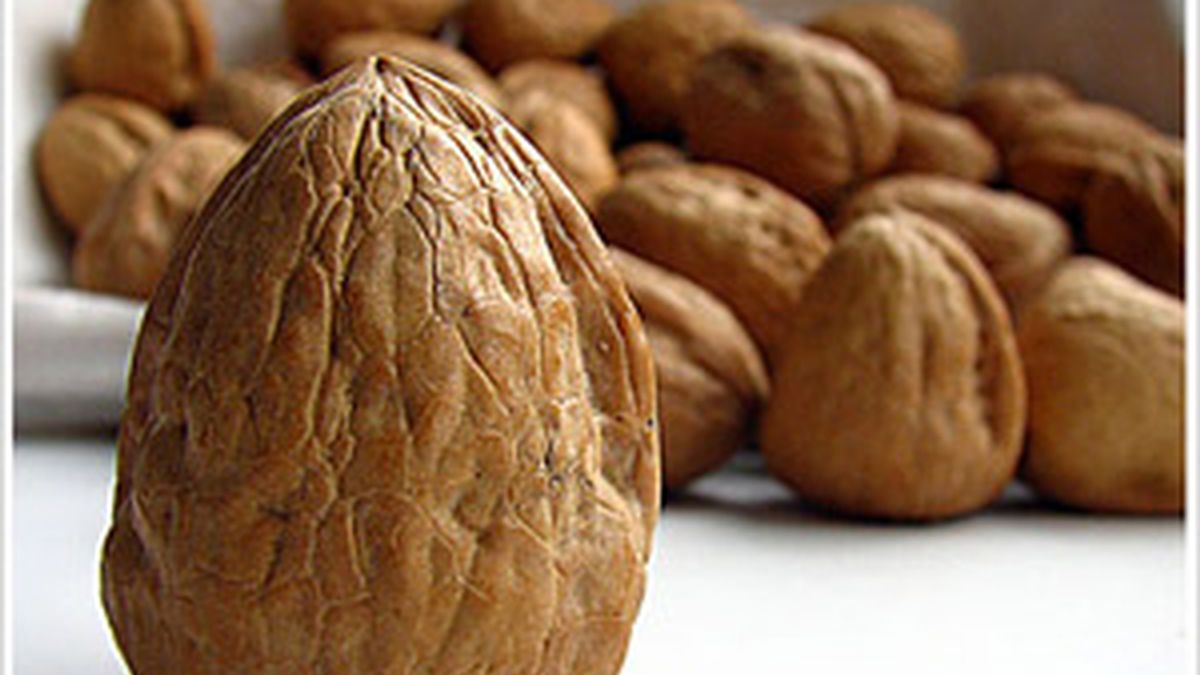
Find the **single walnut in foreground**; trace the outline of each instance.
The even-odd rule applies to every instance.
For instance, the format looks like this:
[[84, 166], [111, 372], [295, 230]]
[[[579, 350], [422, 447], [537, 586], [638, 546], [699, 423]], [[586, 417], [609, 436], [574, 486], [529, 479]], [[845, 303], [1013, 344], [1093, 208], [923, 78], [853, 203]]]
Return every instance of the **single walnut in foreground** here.
[[491, 70], [496, 71], [515, 63], [533, 59], [577, 59], [590, 52], [616, 16], [607, 0], [468, 0], [462, 14], [463, 36], [467, 49]]
[[1025, 427], [1025, 387], [1008, 313], [979, 262], [954, 235], [915, 214], [899, 213], [865, 217], [840, 236], [823, 267], [814, 275], [788, 326], [772, 376], [772, 393], [761, 423], [761, 446], [769, 471], [792, 486], [806, 502], [849, 516], [926, 521], [962, 515], [983, 507], [997, 498], [1015, 473]]
[[300, 53], [309, 56], [317, 56], [336, 37], [348, 33], [367, 31], [388, 31], [433, 34], [459, 6], [461, 0], [283, 0], [283, 11], [286, 30], [293, 45]]
[[899, 139], [894, 159], [890, 167], [891, 173], [920, 173], [944, 175], [979, 183], [988, 183], [998, 175], [1000, 165], [998, 153], [992, 143], [965, 118], [900, 100], [898, 107], [900, 126]]
[[1019, 340], [1029, 382], [1030, 424], [1028, 448], [1021, 475], [1042, 495], [1067, 505], [1098, 511], [1141, 513], [1182, 513], [1185, 498], [1185, 312], [1183, 303], [1142, 283], [1101, 260], [1079, 258], [1063, 266], [1037, 300], [1021, 315]]
[[147, 308], [133, 362], [119, 441], [113, 523], [104, 546], [102, 592], [113, 632], [133, 673], [341, 675], [404, 673], [617, 673], [641, 600], [660, 487], [654, 369], [638, 314], [589, 220], [534, 148], [499, 115], [462, 91], [397, 60], [372, 58], [306, 93], [259, 138], [202, 208]]

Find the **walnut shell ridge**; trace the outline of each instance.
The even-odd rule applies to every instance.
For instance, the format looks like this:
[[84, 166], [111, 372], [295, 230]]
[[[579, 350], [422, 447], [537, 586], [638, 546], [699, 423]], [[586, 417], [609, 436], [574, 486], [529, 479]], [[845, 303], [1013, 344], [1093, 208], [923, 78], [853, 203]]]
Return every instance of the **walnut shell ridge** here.
[[213, 195], [187, 234], [147, 309], [136, 347], [118, 446], [118, 484], [102, 570], [103, 597], [114, 632], [131, 669], [140, 673], [406, 673], [411, 672], [616, 673], [641, 599], [660, 487], [653, 364], [637, 312], [584, 212], [539, 154], [499, 115], [452, 85], [393, 59], [371, 59], [308, 91], [265, 131]]

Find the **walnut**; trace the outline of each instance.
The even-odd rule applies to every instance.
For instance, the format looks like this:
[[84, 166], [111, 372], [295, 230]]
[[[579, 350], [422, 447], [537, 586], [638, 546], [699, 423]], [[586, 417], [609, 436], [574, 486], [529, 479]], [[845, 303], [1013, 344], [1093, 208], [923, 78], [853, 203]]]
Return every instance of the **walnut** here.
[[981, 183], [991, 182], [999, 173], [999, 156], [991, 142], [966, 119], [919, 105], [901, 101], [898, 105], [900, 126], [898, 146], [890, 170], [896, 173], [924, 173], [944, 175]]
[[498, 71], [512, 64], [533, 59], [577, 59], [590, 52], [615, 18], [615, 11], [606, 0], [468, 0], [463, 13], [463, 36], [467, 49], [491, 70]]
[[499, 76], [499, 87], [508, 98], [517, 98], [532, 90], [544, 91], [572, 103], [589, 117], [610, 143], [618, 136], [619, 126], [616, 109], [600, 76], [579, 65], [567, 61], [545, 60], [529, 60], [506, 68]]
[[1046, 74], [1017, 72], [996, 75], [981, 79], [970, 89], [961, 106], [961, 112], [966, 116], [1003, 151], [1007, 150], [1024, 123], [1037, 114], [1076, 100], [1075, 92], [1056, 78]]
[[311, 83], [303, 72], [288, 62], [227, 70], [216, 76], [195, 106], [193, 114], [197, 123], [230, 129], [245, 139], [252, 139]]
[[461, 0], [283, 0], [283, 10], [286, 29], [293, 44], [302, 55], [317, 56], [338, 36], [348, 33], [374, 31], [412, 32], [423, 34], [433, 34], [458, 7]]
[[620, 172], [626, 174], [636, 170], [647, 168], [684, 163], [688, 161], [686, 153], [679, 147], [671, 144], [654, 141], [643, 141], [625, 147], [616, 154], [616, 158]]

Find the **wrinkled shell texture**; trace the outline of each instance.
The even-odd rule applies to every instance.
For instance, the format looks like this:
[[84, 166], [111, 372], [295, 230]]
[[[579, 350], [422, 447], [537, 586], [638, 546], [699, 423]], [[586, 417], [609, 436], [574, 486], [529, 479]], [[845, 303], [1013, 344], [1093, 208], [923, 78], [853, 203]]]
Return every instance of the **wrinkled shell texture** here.
[[547, 60], [532, 60], [517, 64], [506, 69], [499, 75], [499, 84], [503, 93], [510, 99], [519, 97], [532, 90], [542, 91], [565, 100], [575, 105], [592, 120], [610, 142], [617, 137], [619, 124], [615, 106], [602, 79], [596, 74], [577, 64], [565, 61]]
[[41, 185], [53, 211], [66, 226], [77, 234], [83, 231], [111, 191], [132, 172], [150, 149], [168, 139], [173, 132], [169, 121], [154, 110], [128, 100], [103, 95], [85, 94], [69, 99], [48, 121], [38, 140], [36, 162]]
[[197, 123], [223, 127], [233, 131], [243, 138], [251, 139], [267, 126], [273, 118], [284, 110], [288, 105], [306, 87], [300, 81], [272, 67], [262, 68], [238, 68], [220, 74], [214, 78], [197, 104], [194, 114]]
[[590, 52], [615, 18], [615, 11], [606, 0], [469, 0], [464, 10], [462, 23], [466, 47], [487, 67], [495, 71], [517, 62], [542, 58], [576, 59]]
[[73, 260], [73, 278], [80, 288], [148, 299], [164, 272], [175, 244], [204, 199], [245, 150], [245, 145], [239, 138], [222, 129], [194, 127], [177, 135], [154, 150], [105, 203], [76, 245]]
[[740, 40], [710, 55], [696, 69], [683, 115], [688, 146], [696, 156], [742, 167], [769, 179], [802, 198], [823, 201], [847, 185], [883, 170], [892, 160], [898, 137], [898, 117], [888, 80], [875, 66], [846, 46], [829, 39], [789, 29], [768, 29]]
[[293, 44], [301, 53], [314, 56], [319, 55], [323, 48], [340, 34], [364, 31], [394, 31], [432, 34], [458, 7], [461, 0], [284, 0], [283, 9], [286, 29]]
[[202, 91], [215, 69], [214, 40], [206, 10], [201, 0], [91, 0], [87, 7], [76, 43], [70, 56], [69, 68], [74, 84], [82, 90], [112, 93], [133, 98], [164, 111], [174, 111], [191, 103]]
[[1052, 76], [1036, 73], [1012, 73], [991, 76], [980, 80], [973, 86], [964, 99], [960, 110], [1002, 150], [1006, 149], [1019, 134], [1022, 125], [1037, 114], [1073, 101], [1077, 98], [1073, 90]]
[[510, 101], [510, 115], [519, 128], [523, 130], [546, 157], [589, 211], [593, 210], [599, 198], [614, 187], [619, 179], [618, 168], [603, 134], [581, 110], [565, 100], [537, 91], [532, 91]]
[[493, 106], [502, 107], [502, 97], [496, 82], [483, 68], [467, 55], [442, 42], [420, 36], [394, 32], [375, 31], [347, 34], [332, 41], [321, 53], [321, 66], [324, 73], [329, 75], [355, 62], [379, 54], [384, 54], [405, 59], [471, 92]]
[[701, 287], [683, 277], [616, 248], [611, 254], [642, 316], [656, 364], [662, 437], [662, 454], [665, 488], [677, 489], [720, 466], [737, 451], [746, 438], [750, 420], [768, 394], [769, 386], [765, 367], [753, 341], [727, 307]]
[[806, 205], [757, 177], [735, 169], [710, 165], [678, 164], [632, 172], [602, 200], [597, 212], [597, 224], [610, 242], [689, 278], [721, 299], [735, 312], [768, 359], [803, 291], [807, 279], [821, 263], [830, 247], [829, 238], [820, 219]]
[[712, 51], [753, 30], [755, 25], [751, 17], [734, 0], [667, 0], [648, 4], [619, 19], [601, 40], [598, 48], [599, 56], [629, 120], [635, 127], [647, 134], [666, 134], [677, 130], [693, 72], [698, 62]]
[[684, 163], [689, 159], [682, 148], [668, 143], [653, 141], [645, 141], [626, 146], [615, 155], [619, 170], [623, 175], [637, 170]]
[[999, 297], [977, 260], [954, 236], [914, 214], [868, 216], [839, 238], [825, 265], [814, 276], [792, 320], [761, 427], [761, 448], [769, 470], [795, 488], [801, 499], [838, 513], [887, 519], [928, 520], [965, 514], [993, 501], [1013, 476], [1020, 451], [1025, 419], [1025, 390], [1011, 325]]
[[1034, 295], [1049, 278], [1053, 270], [1069, 253], [1072, 247], [1069, 227], [1052, 209], [1018, 194], [998, 192], [971, 183], [944, 177], [909, 175], [883, 179], [856, 193], [839, 211], [836, 230], [841, 231], [867, 215], [879, 213], [913, 212], [946, 228], [962, 239], [978, 257], [1011, 307], [1017, 307]]
[[999, 171], [1000, 162], [995, 146], [966, 118], [902, 101], [898, 105], [900, 124], [899, 141], [890, 171], [894, 173], [929, 173], [950, 176], [973, 182], [986, 183], [995, 178]]
[[1183, 303], [1146, 285], [1103, 261], [1083, 258], [1066, 264], [1021, 318], [1020, 343], [1029, 383], [1030, 407], [1029, 443], [1021, 474], [1039, 493], [1068, 505], [1091, 510], [1142, 513], [1178, 513], [1183, 510], [1185, 491], [1185, 315]]
[[644, 586], [644, 567], [657, 514], [659, 477], [653, 364], [637, 312], [588, 220], [537, 152], [497, 115], [443, 82], [394, 60], [372, 60], [307, 93], [264, 133], [205, 205], [148, 308], [135, 356], [120, 438], [114, 524], [105, 545], [103, 596], [115, 634], [135, 673], [613, 673], [618, 671]]
[[964, 48], [955, 29], [935, 14], [914, 5], [898, 3], [857, 3], [836, 9], [818, 18], [808, 25], [808, 29], [845, 42], [870, 59], [886, 73], [899, 97], [935, 107], [947, 108], [956, 104], [966, 67]]

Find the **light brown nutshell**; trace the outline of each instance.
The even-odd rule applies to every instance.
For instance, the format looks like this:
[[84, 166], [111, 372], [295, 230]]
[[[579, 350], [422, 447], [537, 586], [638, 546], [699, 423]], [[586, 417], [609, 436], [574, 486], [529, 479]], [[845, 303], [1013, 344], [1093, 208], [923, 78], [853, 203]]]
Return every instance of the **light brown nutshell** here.
[[1076, 92], [1049, 74], [1016, 72], [996, 75], [981, 79], [969, 90], [959, 110], [966, 116], [1004, 152], [1017, 135], [1021, 126], [1029, 119], [1039, 113], [1076, 100]]
[[969, 246], [986, 269], [1011, 308], [1017, 308], [1034, 295], [1047, 280], [1054, 269], [1071, 251], [1071, 234], [1068, 226], [1052, 209], [1015, 193], [994, 191], [975, 184], [945, 177], [912, 175], [884, 178], [855, 193], [839, 210], [834, 230], [840, 231], [869, 214], [913, 212], [948, 229]]
[[118, 481], [102, 576], [104, 601], [116, 638], [133, 672], [195, 674], [617, 673], [642, 596], [660, 486], [654, 369], [638, 314], [587, 217], [537, 151], [494, 111], [441, 80], [391, 58], [363, 62], [304, 95], [259, 138], [204, 206], [148, 306], [136, 349], [118, 446]]
[[327, 76], [355, 62], [377, 55], [389, 55], [407, 60], [469, 91], [495, 107], [503, 108], [503, 97], [494, 79], [477, 63], [467, 55], [445, 43], [420, 36], [396, 32], [376, 31], [345, 34], [335, 39], [320, 53], [321, 69]]
[[44, 127], [38, 140], [36, 154], [37, 170], [43, 191], [52, 210], [65, 226], [77, 234], [81, 233], [110, 192], [134, 169], [149, 150], [170, 137], [173, 131], [169, 121], [156, 111], [135, 102], [105, 95], [83, 94], [70, 99], [57, 110]]
[[619, 172], [607, 142], [603, 135], [586, 114], [569, 102], [541, 91], [531, 90], [509, 101], [509, 114], [515, 123], [541, 151], [588, 210], [592, 211], [600, 197], [614, 187], [619, 179]]
[[695, 65], [711, 51], [756, 28], [755, 21], [733, 0], [657, 0], [641, 7], [618, 20], [602, 39], [598, 47], [599, 57], [630, 123], [645, 134], [667, 134], [678, 130], [684, 102]]
[[808, 24], [808, 29], [845, 42], [877, 64], [887, 75], [899, 97], [935, 107], [948, 108], [956, 104], [966, 68], [965, 50], [955, 29], [939, 16], [919, 6], [903, 3], [855, 3], [842, 6], [823, 15]]
[[991, 142], [965, 118], [901, 100], [898, 104], [900, 124], [899, 140], [890, 173], [929, 173], [949, 176], [972, 182], [987, 183], [997, 177], [1000, 165], [998, 154]]
[[80, 90], [111, 93], [133, 98], [164, 111], [176, 111], [190, 104], [202, 91], [215, 69], [214, 38], [203, 0], [89, 0], [69, 62], [71, 78]]
[[1037, 300], [1022, 315], [1019, 339], [1029, 384], [1030, 410], [1028, 447], [1021, 474], [1040, 494], [1067, 505], [1095, 511], [1139, 513], [1182, 513], [1185, 497], [1185, 312], [1183, 303], [1142, 283], [1098, 259], [1078, 258], [1064, 265]]
[[165, 270], [176, 242], [206, 197], [245, 150], [245, 145], [238, 137], [223, 129], [197, 126], [181, 132], [154, 150], [105, 202], [78, 242], [73, 255], [73, 275], [76, 285], [84, 289], [148, 299]]
[[195, 106], [194, 117], [198, 123], [230, 129], [245, 139], [252, 139], [307, 86], [301, 76], [294, 73], [296, 69], [285, 63], [274, 63], [258, 66], [232, 69], [218, 74], [209, 85]]
[[913, 213], [866, 216], [840, 237], [791, 318], [760, 429], [762, 454], [770, 471], [793, 487], [801, 499], [836, 513], [859, 517], [925, 521], [963, 515], [993, 502], [1013, 476], [1019, 457], [1025, 422], [1025, 387], [1010, 321], [1000, 297], [976, 258], [954, 235]]
[[766, 181], [736, 169], [714, 165], [678, 164], [636, 171], [624, 177], [619, 185], [604, 197], [597, 210], [597, 224], [608, 241], [691, 279], [724, 301], [741, 320], [769, 361], [772, 347], [779, 340], [812, 272], [820, 265], [831, 245], [823, 225], [811, 209]]
[[698, 157], [736, 165], [763, 176], [802, 198], [825, 202], [845, 186], [884, 170], [892, 160], [898, 137], [898, 118], [891, 90], [884, 75], [867, 60], [839, 42], [788, 28], [773, 28], [741, 39], [707, 57], [696, 69], [684, 109], [684, 123], [689, 149]]
[[506, 68], [498, 78], [500, 88], [507, 98], [516, 98], [531, 90], [538, 90], [563, 99], [573, 104], [589, 117], [610, 143], [618, 136], [619, 127], [616, 108], [600, 75], [575, 63], [557, 60], [529, 60]]
[[747, 436], [749, 422], [770, 391], [765, 368], [756, 346], [729, 309], [707, 291], [685, 278], [624, 251], [612, 249], [612, 257], [641, 313], [656, 365], [662, 438], [664, 486], [675, 490], [719, 467], [740, 448]]
[[615, 18], [615, 11], [606, 0], [468, 0], [462, 15], [463, 38], [467, 49], [491, 70], [498, 71], [512, 64], [532, 59], [577, 59], [590, 52]]
[[627, 146], [616, 153], [616, 158], [620, 172], [626, 174], [636, 170], [661, 166], [684, 163], [688, 161], [687, 156], [683, 149], [678, 146], [664, 142], [652, 141], [643, 141]]
[[295, 48], [303, 55], [318, 56], [328, 43], [338, 36], [347, 33], [370, 31], [391, 31], [433, 34], [461, 4], [460, 0], [283, 0], [283, 11], [287, 32]]

